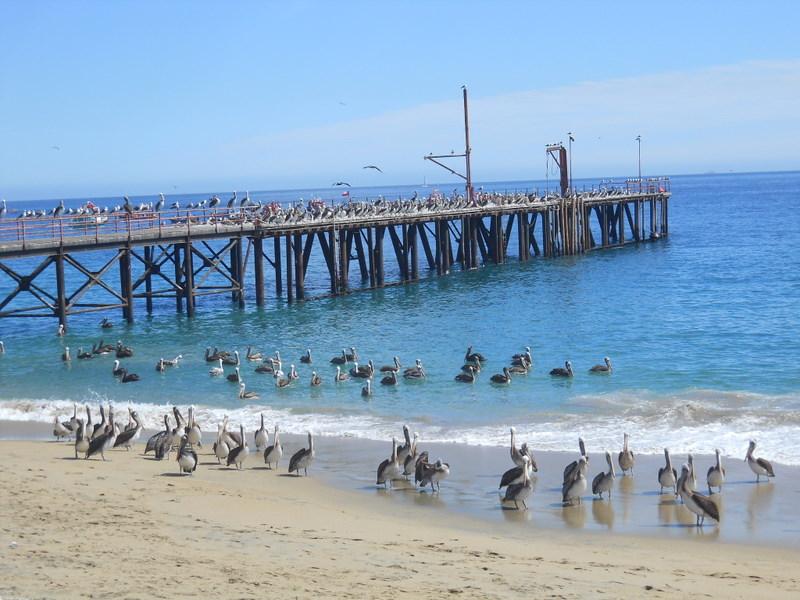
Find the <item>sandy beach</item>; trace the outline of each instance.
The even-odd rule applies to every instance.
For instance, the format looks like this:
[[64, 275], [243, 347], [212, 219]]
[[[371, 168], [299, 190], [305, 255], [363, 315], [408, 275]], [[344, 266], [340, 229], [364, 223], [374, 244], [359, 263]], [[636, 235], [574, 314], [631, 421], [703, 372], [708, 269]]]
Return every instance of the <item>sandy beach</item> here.
[[[332, 487], [322, 476], [297, 478], [266, 470], [254, 454], [242, 473], [220, 467], [204, 447], [197, 472], [191, 477], [178, 476], [177, 463], [153, 461], [137, 452], [109, 452], [109, 462], [74, 460], [71, 444], [41, 441], [1, 441], [4, 460], [0, 483], [7, 494], [0, 510], [0, 598], [92, 598], [255, 597], [366, 597], [451, 595], [471, 598], [540, 597], [574, 598], [595, 595], [623, 597], [704, 595], [710, 597], [798, 597], [800, 580], [796, 573], [798, 549], [647, 536], [522, 527], [512, 518], [495, 522], [448, 510], [426, 510], [416, 502], [376, 501], [374, 493]], [[458, 487], [442, 485], [442, 501], [458, 495]]]

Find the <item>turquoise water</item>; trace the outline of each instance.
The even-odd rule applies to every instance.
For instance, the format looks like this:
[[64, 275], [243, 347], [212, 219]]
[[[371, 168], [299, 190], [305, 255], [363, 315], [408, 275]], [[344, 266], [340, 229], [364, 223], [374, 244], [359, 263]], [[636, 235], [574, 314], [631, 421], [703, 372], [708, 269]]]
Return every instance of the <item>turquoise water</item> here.
[[[254, 424], [260, 411], [292, 433], [311, 427], [321, 434], [387, 439], [406, 421], [427, 440], [491, 444], [505, 443], [509, 424], [541, 449], [573, 450], [577, 434], [589, 436], [600, 446], [617, 447], [623, 430], [630, 432], [639, 451], [658, 452], [666, 444], [675, 451], [711, 452], [715, 446], [739, 456], [751, 436], [777, 461], [796, 464], [800, 455], [800, 335], [800, 220], [797, 216], [800, 172], [673, 177], [669, 239], [581, 256], [519, 262], [511, 255], [507, 264], [423, 279], [420, 283], [293, 304], [272, 297], [264, 310], [256, 309], [251, 285], [245, 310], [232, 306], [229, 295], [200, 297], [195, 320], [175, 313], [174, 299], [159, 301], [153, 316], [146, 316], [143, 302], [136, 305], [137, 322], [127, 327], [117, 312], [107, 313], [117, 324], [109, 333], [98, 328], [99, 314], [72, 317], [67, 337], [56, 338], [54, 319], [0, 319], [0, 335], [8, 351], [0, 359], [0, 418], [46, 420], [71, 408], [71, 401], [135, 403], [153, 426], [166, 403], [196, 404], [200, 418], [214, 423], [224, 413]], [[252, 373], [256, 363], [243, 362], [242, 377], [261, 399], [243, 406], [234, 384], [208, 376], [203, 351], [208, 345], [245, 353], [248, 344], [267, 355], [279, 350], [286, 366], [311, 347], [316, 362], [310, 367], [296, 363], [302, 379], [290, 389], [276, 390], [271, 377]], [[329, 358], [350, 345], [380, 366], [396, 355], [409, 367], [419, 357], [427, 367], [428, 379], [391, 388], [377, 385], [369, 402], [360, 397], [361, 382], [334, 383]], [[59, 360], [63, 345], [88, 348], [103, 336], [108, 343], [121, 339], [136, 352], [124, 365], [143, 378], [136, 384], [119, 384], [111, 374], [112, 355], [65, 365]], [[503, 389], [489, 385], [489, 378], [527, 345], [533, 348], [534, 370]], [[486, 370], [474, 386], [454, 382], [468, 344], [489, 357]], [[327, 292], [326, 270], [318, 260], [310, 266], [306, 286], [309, 295]], [[571, 381], [555, 381], [546, 374], [570, 358], [577, 374]], [[607, 355], [614, 361], [613, 376], [591, 376], [586, 370]], [[161, 375], [154, 370], [159, 357], [185, 356], [180, 366]], [[250, 194], [255, 198], [308, 199], [314, 191]], [[414, 187], [364, 190], [363, 194], [410, 195]], [[485, 184], [500, 189], [536, 187], [535, 181]], [[324, 377], [323, 387], [313, 390], [307, 385], [312, 367]], [[386, 242], [387, 282], [395, 276], [390, 247]], [[351, 264], [351, 285], [360, 286], [356, 263]], [[0, 277], [0, 293], [9, 289], [9, 279]]]

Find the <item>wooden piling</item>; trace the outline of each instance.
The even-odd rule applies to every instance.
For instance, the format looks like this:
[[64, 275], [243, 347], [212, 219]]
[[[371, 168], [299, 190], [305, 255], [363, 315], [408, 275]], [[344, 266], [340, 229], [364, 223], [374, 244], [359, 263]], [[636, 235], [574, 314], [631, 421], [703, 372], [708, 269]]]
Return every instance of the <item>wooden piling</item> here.
[[63, 250], [59, 250], [55, 257], [56, 280], [57, 288], [57, 296], [56, 313], [60, 324], [66, 331], [67, 323], [66, 296], [66, 287], [64, 275], [64, 255]]
[[274, 270], [275, 274], [276, 296], [282, 296], [282, 273], [281, 256], [282, 254], [280, 240], [280, 236], [276, 235], [273, 239], [274, 251]]
[[254, 255], [254, 276], [256, 303], [257, 307], [262, 307], [264, 304], [265, 289], [264, 288], [264, 268], [263, 264], [264, 260], [263, 249], [263, 239], [259, 237], [252, 238]]
[[152, 314], [153, 310], [152, 289], [152, 274], [154, 257], [153, 246], [148, 245], [144, 247], [145, 269], [145, 288], [146, 310], [148, 314]]
[[297, 300], [302, 300], [305, 298], [304, 289], [304, 277], [305, 273], [304, 262], [303, 242], [301, 233], [294, 233], [294, 240], [295, 272], [295, 287], [296, 289], [295, 296]]
[[385, 227], [383, 226], [378, 226], [375, 230], [375, 238], [374, 257], [376, 276], [376, 287], [384, 287], [384, 269], [383, 246]]
[[173, 244], [172, 247], [173, 250], [172, 255], [174, 266], [175, 277], [174, 282], [177, 287], [176, 292], [176, 311], [180, 313], [183, 311], [183, 300], [184, 294], [183, 289], [184, 285], [182, 279], [182, 271], [180, 253], [180, 244]]
[[422, 225], [415, 224], [411, 224], [408, 232], [410, 248], [410, 276], [412, 281], [417, 281], [419, 278], [419, 257], [418, 242], [419, 228]]
[[123, 309], [123, 315], [128, 323], [134, 323], [134, 313], [132, 287], [130, 247], [125, 247], [121, 252], [119, 260], [121, 280], [121, 294], [125, 301]]
[[290, 303], [294, 301], [293, 278], [293, 274], [292, 272], [294, 267], [292, 253], [292, 243], [291, 234], [285, 234], [285, 241], [286, 263], [286, 279], [287, 299]]
[[187, 315], [189, 317], [194, 317], [195, 313], [194, 280], [193, 279], [194, 271], [193, 266], [192, 243], [188, 238], [184, 244], [183, 252], [184, 264], [184, 292]]

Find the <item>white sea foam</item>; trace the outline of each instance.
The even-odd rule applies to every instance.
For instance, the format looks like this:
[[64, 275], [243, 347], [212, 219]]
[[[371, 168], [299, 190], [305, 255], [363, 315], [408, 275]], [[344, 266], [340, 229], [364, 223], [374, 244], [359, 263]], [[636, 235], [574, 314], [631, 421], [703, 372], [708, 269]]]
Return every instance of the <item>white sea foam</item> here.
[[[534, 413], [513, 423], [497, 423], [474, 425], [443, 425], [429, 419], [408, 420], [424, 441], [499, 446], [508, 444], [508, 427], [514, 424], [520, 441], [527, 441], [538, 450], [573, 451], [577, 449], [577, 436], [583, 436], [591, 453], [619, 449], [623, 432], [630, 433], [633, 450], [643, 454], [658, 454], [667, 446], [674, 454], [711, 453], [718, 447], [728, 456], [743, 457], [749, 438], [758, 440], [760, 452], [774, 461], [785, 464], [800, 465], [800, 397], [793, 395], [771, 396], [751, 393], [693, 390], [673, 395], [658, 395], [646, 392], [629, 392], [600, 396], [577, 396], [553, 411]], [[395, 419], [370, 413], [313, 410], [305, 411], [258, 405], [247, 405], [231, 409], [196, 405], [196, 417], [204, 431], [213, 431], [226, 414], [235, 427], [242, 422], [248, 431], [257, 428], [261, 412], [270, 426], [276, 422], [284, 432], [300, 434], [312, 429], [317, 435], [383, 440], [396, 436], [401, 424]], [[66, 418], [72, 414], [73, 400], [20, 399], [0, 401], [0, 420], [40, 422], [52, 422], [54, 417]], [[131, 404], [148, 428], [159, 429], [165, 412], [171, 412], [171, 405]], [[107, 399], [94, 395], [78, 400], [79, 407], [87, 401], [96, 413], [96, 406]]]

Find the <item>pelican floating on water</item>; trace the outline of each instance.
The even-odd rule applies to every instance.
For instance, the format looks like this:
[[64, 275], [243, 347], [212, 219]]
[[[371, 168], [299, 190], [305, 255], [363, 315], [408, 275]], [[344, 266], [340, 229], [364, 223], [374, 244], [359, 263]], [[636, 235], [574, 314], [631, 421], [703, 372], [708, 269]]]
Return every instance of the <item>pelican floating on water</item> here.
[[722, 465], [720, 449], [715, 449], [716, 460], [716, 464], [708, 468], [707, 475], [707, 482], [709, 494], [712, 494], [712, 487], [717, 487], [720, 494], [724, 483], [726, 471]]
[[311, 377], [310, 381], [310, 385], [313, 387], [317, 387], [321, 385], [322, 381], [321, 377], [318, 375], [316, 371], [313, 371]]
[[590, 373], [604, 373], [609, 374], [613, 371], [611, 361], [609, 357], [604, 357], [604, 365], [596, 365], [592, 366], [589, 370]]
[[311, 348], [308, 349], [306, 349], [306, 353], [300, 357], [300, 362], [304, 364], [312, 364]]
[[398, 373], [401, 368], [401, 363], [400, 365], [399, 357], [395, 356], [393, 358], [393, 365], [384, 365], [380, 367], [379, 371], [383, 373]]
[[66, 346], [63, 353], [62, 354], [62, 361], [66, 362], [70, 362], [71, 360], [70, 350], [68, 346]]
[[335, 382], [340, 382], [345, 381], [349, 379], [349, 375], [347, 373], [343, 373], [340, 366], [337, 366], [335, 378]]
[[366, 381], [366, 385], [362, 387], [361, 392], [361, 396], [364, 397], [368, 397], [372, 395], [371, 381], [372, 380], [368, 379]]
[[239, 390], [238, 397], [240, 400], [244, 400], [259, 399], [259, 395], [253, 391], [247, 391], [246, 386], [244, 381], [240, 381], [239, 386]]
[[508, 368], [504, 366], [502, 374], [496, 374], [492, 375], [490, 379], [491, 383], [497, 384], [504, 385], [510, 384], [512, 378]]
[[748, 464], [753, 473], [757, 475], [757, 483], [760, 483], [760, 476], [765, 476], [767, 479], [775, 477], [774, 469], [768, 460], [761, 458], [756, 458], [752, 455], [756, 447], [756, 441], [750, 440], [748, 449], [745, 460]]
[[555, 368], [550, 371], [548, 375], [556, 377], [572, 378], [574, 374], [571, 361], [567, 360], [566, 359], [564, 368]]
[[426, 376], [424, 368], [420, 359], [416, 359], [415, 363], [415, 367], [408, 368], [404, 372], [404, 378], [408, 379], [417, 380], [424, 379]]
[[474, 368], [470, 365], [468, 365], [468, 371], [460, 373], [455, 376], [455, 381], [466, 383], [474, 383], [476, 378], [475, 376], [476, 372]]

